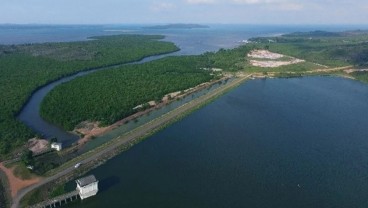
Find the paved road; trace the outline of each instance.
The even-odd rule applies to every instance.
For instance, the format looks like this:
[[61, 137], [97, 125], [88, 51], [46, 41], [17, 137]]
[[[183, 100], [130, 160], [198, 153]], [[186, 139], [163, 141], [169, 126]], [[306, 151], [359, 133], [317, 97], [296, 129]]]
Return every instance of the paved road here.
[[[99, 158], [104, 154], [112, 151], [119, 146], [126, 144], [151, 132], [161, 127], [167, 123], [171, 121], [177, 117], [189, 111], [211, 99], [234, 87], [242, 82], [252, 76], [250, 73], [249, 75], [239, 78], [224, 86], [214, 90], [213, 91], [179, 107], [164, 115], [154, 120], [139, 127], [127, 134], [119, 137], [112, 143], [103, 149], [97, 152], [90, 157], [86, 159], [79, 161], [81, 164], [87, 163]], [[74, 166], [71, 166], [52, 176], [44, 179], [40, 182], [31, 186], [25, 188], [18, 192], [17, 196], [13, 200], [12, 208], [17, 208], [21, 199], [28, 193], [33, 190], [45, 184], [55, 180], [70, 173], [75, 170]], [[345, 67], [339, 67], [327, 69], [319, 70], [313, 70], [305, 72], [304, 74], [319, 72], [325, 72], [338, 71], [344, 69], [350, 68], [351, 66]]]
[[[239, 84], [251, 76], [249, 75], [244, 77], [238, 78], [230, 83], [222, 87], [216, 89], [211, 92], [183, 105], [156, 119], [139, 127], [138, 128], [123, 136], [121, 136], [116, 139], [117, 141], [98, 152], [97, 152], [90, 157], [79, 162], [83, 164], [87, 163], [99, 158], [104, 154], [112, 151], [121, 145], [126, 144], [133, 140], [141, 137], [161, 127], [184, 113], [188, 112], [196, 107], [217, 96], [220, 95], [227, 90], [232, 88]], [[52, 176], [45, 178], [38, 183], [20, 190], [17, 195], [13, 200], [12, 208], [17, 208], [21, 199], [29, 192], [46, 184], [70, 173], [75, 170], [76, 170], [73, 165]]]

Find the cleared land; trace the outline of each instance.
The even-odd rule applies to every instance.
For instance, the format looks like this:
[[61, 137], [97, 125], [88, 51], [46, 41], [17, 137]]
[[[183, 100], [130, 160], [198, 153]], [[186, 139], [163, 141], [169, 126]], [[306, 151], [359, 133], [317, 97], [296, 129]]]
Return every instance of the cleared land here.
[[282, 54], [276, 53], [271, 52], [267, 50], [252, 50], [247, 56], [250, 58], [254, 58], [249, 60], [251, 65], [253, 66], [265, 68], [273, 68], [290, 65], [305, 62], [305, 60], [298, 59], [290, 56], [286, 56]]
[[19, 178], [14, 175], [14, 167], [10, 168], [5, 167], [3, 163], [0, 163], [0, 170], [4, 172], [8, 178], [9, 186], [11, 194], [12, 197], [16, 197], [16, 195], [18, 192], [20, 190], [31, 185], [39, 183], [41, 180], [41, 178], [39, 177], [34, 178], [30, 179], [23, 179]]

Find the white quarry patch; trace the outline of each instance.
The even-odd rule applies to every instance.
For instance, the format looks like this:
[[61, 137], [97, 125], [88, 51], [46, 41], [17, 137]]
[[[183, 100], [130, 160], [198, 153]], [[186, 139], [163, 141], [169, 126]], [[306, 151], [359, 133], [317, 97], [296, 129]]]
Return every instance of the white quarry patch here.
[[[253, 66], [265, 68], [273, 68], [283, 66], [305, 62], [305, 60], [294, 58], [296, 57], [286, 56], [282, 54], [274, 53], [267, 50], [252, 50], [247, 56], [250, 58], [254, 58], [249, 60], [250, 64]], [[279, 60], [277, 59], [282, 59], [280, 58], [286, 58], [289, 60]], [[258, 59], [263, 59], [261, 60], [256, 60]]]
[[284, 55], [276, 53], [271, 52], [267, 50], [255, 50], [251, 51], [248, 55], [248, 57], [254, 58], [265, 59], [279, 59], [284, 57]]

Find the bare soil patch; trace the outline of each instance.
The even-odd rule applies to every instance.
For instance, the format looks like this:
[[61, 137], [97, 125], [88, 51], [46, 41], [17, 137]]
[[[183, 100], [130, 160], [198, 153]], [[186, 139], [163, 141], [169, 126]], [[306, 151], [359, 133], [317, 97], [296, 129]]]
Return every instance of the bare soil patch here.
[[[296, 57], [286, 56], [282, 54], [274, 53], [267, 50], [252, 50], [247, 56], [250, 58], [256, 58], [250, 60], [250, 64], [253, 66], [265, 68], [273, 68], [294, 64], [305, 62], [305, 60], [294, 58]], [[278, 60], [285, 57], [289, 59], [290, 60]], [[262, 60], [255, 60], [257, 59], [264, 59]]]
[[29, 150], [33, 152], [35, 154], [39, 154], [49, 149], [49, 142], [47, 140], [41, 139], [33, 138], [29, 140], [28, 141], [28, 145], [27, 145]]
[[13, 172], [15, 167], [7, 168], [2, 164], [4, 163], [0, 163], [0, 170], [4, 172], [7, 177], [10, 188], [11, 194], [12, 197], [14, 198], [18, 192], [20, 190], [31, 185], [38, 183], [41, 179], [40, 177], [35, 177], [30, 179], [24, 180], [16, 177]]
[[248, 57], [254, 58], [265, 59], [273, 59], [271, 60], [279, 59], [285, 57], [283, 54], [274, 53], [267, 50], [255, 50], [251, 51], [248, 55]]

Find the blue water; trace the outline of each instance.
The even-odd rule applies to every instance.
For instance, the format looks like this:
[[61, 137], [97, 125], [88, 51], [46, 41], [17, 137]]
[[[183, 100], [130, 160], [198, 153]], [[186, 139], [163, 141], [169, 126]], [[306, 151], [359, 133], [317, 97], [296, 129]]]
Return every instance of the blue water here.
[[178, 29], [160, 30], [144, 29], [145, 25], [121, 25], [0, 25], [0, 44], [24, 44], [33, 43], [56, 42], [62, 42], [86, 40], [92, 36], [126, 34], [156, 34], [165, 35], [168, 41], [174, 41], [182, 50], [181, 54], [199, 54], [208, 51], [215, 51], [221, 48], [231, 48], [239, 45], [241, 41], [251, 37], [262, 36], [270, 36], [299, 31], [299, 32], [316, 30], [337, 31], [363, 29], [368, 29], [368, 25], [276, 25], [229, 25], [225, 24], [219, 25], [209, 25], [211, 28], [193, 29], [184, 30]]
[[98, 146], [103, 144], [138, 127], [163, 115], [164, 114], [169, 112], [185, 104], [214, 90], [221, 86], [233, 81], [233, 79], [228, 79], [230, 80], [223, 81], [212, 85], [208, 87], [201, 90], [196, 91], [196, 92], [177, 100], [175, 100], [160, 108], [154, 110], [147, 114], [143, 115], [139, 117], [135, 121], [127, 123], [112, 130], [102, 135], [97, 137], [82, 147], [79, 151], [79, 153], [83, 153], [92, 150]]
[[[341, 78], [321, 77], [253, 80], [244, 84], [182, 120], [169, 127], [89, 173], [95, 174], [100, 181], [100, 193], [95, 197], [79, 202], [71, 207], [207, 207], [297, 208], [310, 207], [323, 208], [368, 207], [368, 132], [366, 127], [368, 123], [368, 87], [358, 82]], [[127, 33], [162, 34], [182, 48], [178, 54], [197, 54], [222, 48], [231, 48], [239, 45], [241, 41], [254, 36], [278, 34], [297, 31], [307, 31], [327, 28], [323, 26], [291, 26], [213, 25], [210, 29], [145, 31], [138, 25], [88, 26], [25, 26], [3, 25], [0, 28], [0, 44], [86, 40], [89, 36]], [[326, 30], [333, 31], [363, 28], [354, 26], [331, 26]]]
[[[303, 78], [252, 80], [231, 91], [208, 105], [169, 127], [89, 173], [95, 175], [100, 181], [100, 191], [97, 196], [67, 207], [128, 207], [133, 208], [152, 207], [179, 207], [218, 208], [222, 207], [241, 208], [245, 207], [258, 208], [344, 208], [348, 207], [361, 208], [368, 208], [368, 86], [356, 81], [333, 77], [307, 77]], [[73, 182], [67, 186], [74, 188]]]

